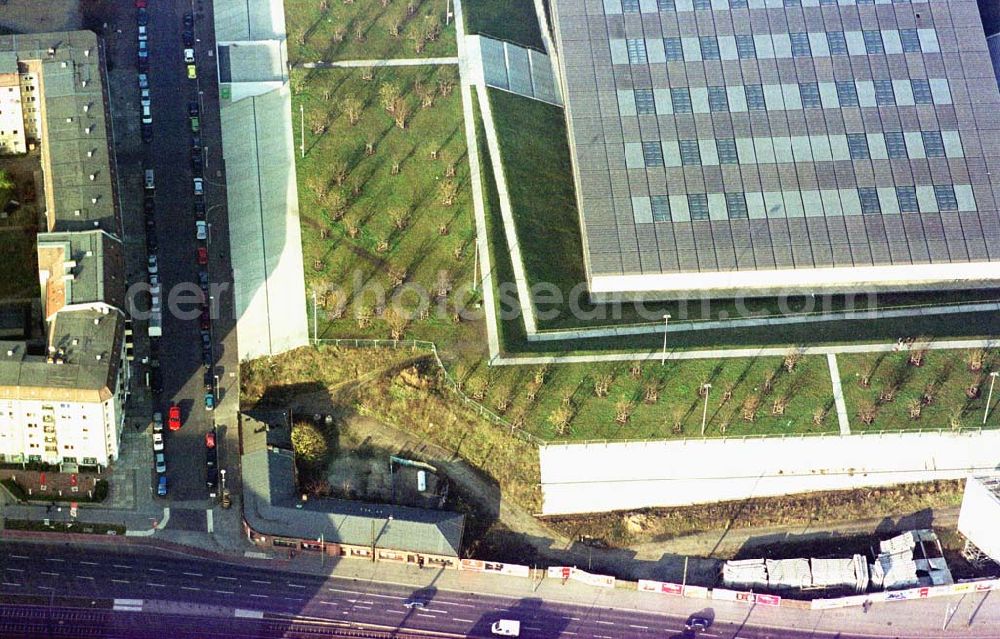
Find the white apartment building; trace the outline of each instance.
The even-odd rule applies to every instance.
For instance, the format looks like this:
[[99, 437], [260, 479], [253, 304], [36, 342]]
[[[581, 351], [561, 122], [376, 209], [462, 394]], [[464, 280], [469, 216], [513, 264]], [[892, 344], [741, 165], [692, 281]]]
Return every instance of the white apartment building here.
[[22, 86], [15, 59], [13, 70], [5, 68], [5, 59], [0, 56], [0, 155], [21, 154], [27, 152], [27, 138], [24, 123], [24, 115], [22, 107]]
[[51, 322], [47, 353], [35, 354], [28, 352], [24, 342], [0, 342], [0, 463], [44, 462], [54, 464], [106, 466], [118, 457], [120, 437], [124, 423], [124, 405], [127, 395], [129, 372], [123, 349], [124, 317], [117, 309], [103, 306], [94, 309], [60, 311]]

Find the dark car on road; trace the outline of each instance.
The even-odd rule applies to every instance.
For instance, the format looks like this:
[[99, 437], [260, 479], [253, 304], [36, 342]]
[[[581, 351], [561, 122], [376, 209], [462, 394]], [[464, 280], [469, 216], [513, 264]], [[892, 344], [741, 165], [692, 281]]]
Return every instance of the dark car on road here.
[[195, 117], [199, 115], [199, 105], [197, 101], [192, 101], [188, 103], [188, 112], [190, 117]]
[[696, 614], [689, 617], [685, 625], [685, 629], [691, 631], [698, 632], [709, 629], [712, 624], [711, 619], [702, 615]]

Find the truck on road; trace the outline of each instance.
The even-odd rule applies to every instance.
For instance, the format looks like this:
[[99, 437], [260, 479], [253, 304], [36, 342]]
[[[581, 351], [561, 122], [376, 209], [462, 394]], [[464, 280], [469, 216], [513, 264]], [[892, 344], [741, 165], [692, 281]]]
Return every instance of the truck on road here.
[[517, 620], [502, 619], [495, 622], [491, 625], [491, 631], [493, 635], [509, 637], [520, 637], [520, 622]]

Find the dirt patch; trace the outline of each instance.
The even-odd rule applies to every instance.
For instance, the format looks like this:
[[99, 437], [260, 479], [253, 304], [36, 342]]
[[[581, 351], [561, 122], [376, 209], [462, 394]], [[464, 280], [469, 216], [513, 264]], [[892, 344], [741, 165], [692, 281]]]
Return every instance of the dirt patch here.
[[388, 471], [387, 461], [359, 456], [352, 453], [346, 453], [338, 457], [329, 465], [327, 478], [334, 495], [349, 499], [359, 499], [382, 502], [389, 502], [392, 498], [392, 478]]
[[79, 0], [45, 0], [43, 11], [38, 0], [5, 0], [0, 11], [0, 30], [16, 33], [36, 33], [78, 30], [84, 28], [84, 20]]

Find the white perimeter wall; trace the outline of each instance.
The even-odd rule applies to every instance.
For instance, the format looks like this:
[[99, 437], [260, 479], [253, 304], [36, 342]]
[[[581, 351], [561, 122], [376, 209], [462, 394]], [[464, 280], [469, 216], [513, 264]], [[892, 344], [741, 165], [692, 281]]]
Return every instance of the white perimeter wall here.
[[914, 433], [746, 439], [714, 439], [602, 444], [548, 445], [539, 449], [543, 495], [543, 514], [587, 513], [658, 506], [676, 506], [786, 494], [959, 478], [995, 469], [1000, 461], [1000, 430], [977, 433]]
[[1000, 563], [1000, 497], [990, 491], [978, 478], [971, 477], [967, 480], [958, 522], [958, 531], [994, 560]]

